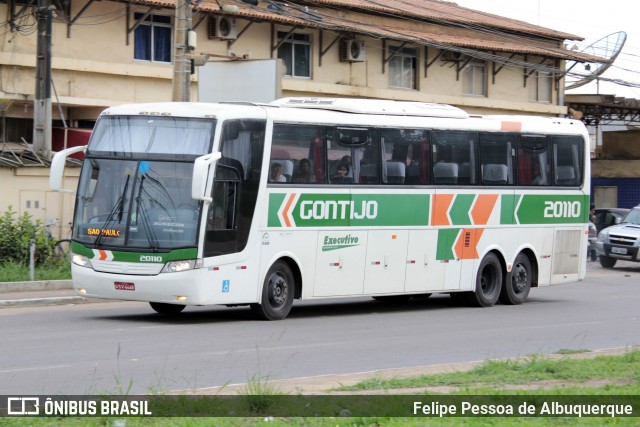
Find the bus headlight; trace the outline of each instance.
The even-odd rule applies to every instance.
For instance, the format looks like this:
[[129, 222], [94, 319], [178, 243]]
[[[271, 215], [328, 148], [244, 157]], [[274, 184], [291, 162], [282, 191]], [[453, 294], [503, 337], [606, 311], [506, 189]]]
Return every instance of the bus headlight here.
[[164, 267], [162, 271], [164, 273], [180, 272], [199, 268], [202, 266], [202, 262], [201, 258], [196, 260], [188, 260], [172, 261], [167, 263]]
[[72, 256], [72, 262], [77, 265], [83, 267], [91, 268], [91, 264], [89, 258], [83, 255], [74, 253]]

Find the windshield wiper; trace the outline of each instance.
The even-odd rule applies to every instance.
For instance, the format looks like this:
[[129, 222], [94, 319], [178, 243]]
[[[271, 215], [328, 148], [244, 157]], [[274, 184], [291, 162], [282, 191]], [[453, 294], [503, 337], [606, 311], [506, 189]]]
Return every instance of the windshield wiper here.
[[138, 188], [138, 193], [136, 199], [137, 209], [140, 213], [145, 234], [149, 243], [150, 243], [151, 249], [154, 252], [158, 250], [158, 245], [157, 238], [154, 231], [152, 226], [150, 224], [146, 209], [142, 203], [142, 199], [141, 194], [143, 190], [143, 185], [145, 177], [144, 174], [140, 179], [140, 184]]
[[113, 219], [114, 215], [118, 212], [118, 222], [120, 222], [122, 218], [124, 211], [124, 203], [129, 184], [130, 176], [127, 177], [123, 191], [120, 197], [107, 217], [94, 243], [94, 247], [98, 248], [103, 235], [103, 230]]

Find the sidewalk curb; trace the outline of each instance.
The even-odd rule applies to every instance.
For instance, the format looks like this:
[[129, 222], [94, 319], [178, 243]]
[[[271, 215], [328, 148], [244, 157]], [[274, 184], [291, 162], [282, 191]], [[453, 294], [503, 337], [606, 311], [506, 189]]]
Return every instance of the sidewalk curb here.
[[73, 285], [71, 280], [50, 280], [46, 281], [33, 281], [11, 282], [0, 282], [0, 293], [13, 292], [45, 291], [56, 290], [62, 290], [73, 289]]
[[74, 304], [81, 304], [93, 302], [86, 298], [81, 296], [68, 296], [66, 297], [57, 297], [35, 298], [0, 300], [0, 308], [9, 307], [39, 306], [61, 305]]

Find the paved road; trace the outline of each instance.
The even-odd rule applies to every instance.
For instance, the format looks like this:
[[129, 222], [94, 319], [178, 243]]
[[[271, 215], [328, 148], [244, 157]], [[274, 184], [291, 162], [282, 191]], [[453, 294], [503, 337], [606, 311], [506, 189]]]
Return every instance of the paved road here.
[[255, 321], [247, 308], [204, 307], [188, 308], [179, 318], [169, 319], [155, 315], [145, 303], [114, 302], [0, 309], [0, 394], [58, 394], [141, 393], [202, 388], [243, 382], [260, 377], [273, 379], [349, 373], [520, 356], [535, 353], [549, 354], [562, 349], [598, 349], [640, 345], [640, 265], [631, 264], [607, 271], [593, 263], [584, 282], [532, 290], [529, 302], [522, 306], [497, 306], [487, 309], [456, 307], [446, 296], [435, 296], [428, 300], [392, 305], [365, 298], [296, 304], [289, 318], [279, 322]]

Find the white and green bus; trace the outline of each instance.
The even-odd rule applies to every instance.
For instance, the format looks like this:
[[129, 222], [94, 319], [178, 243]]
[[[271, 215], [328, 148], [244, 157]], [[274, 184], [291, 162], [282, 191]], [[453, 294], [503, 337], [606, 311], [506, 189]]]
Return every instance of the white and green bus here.
[[295, 299], [366, 296], [381, 300], [401, 300], [443, 292], [468, 305], [522, 304], [532, 288], [581, 280], [585, 276], [590, 178], [588, 135], [581, 122], [569, 119], [516, 116], [471, 116], [455, 107], [422, 103], [353, 99], [287, 98], [268, 104], [232, 103], [167, 103], [124, 105], [107, 109], [100, 115], [88, 146], [72, 148], [56, 154], [51, 167], [51, 189], [60, 190], [66, 156], [85, 150], [77, 191], [72, 238], [72, 274], [75, 290], [88, 297], [149, 302], [158, 313], [175, 314], [188, 305], [249, 305], [259, 317], [270, 320], [286, 318]]

